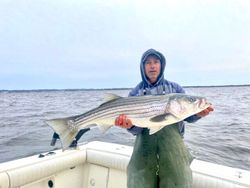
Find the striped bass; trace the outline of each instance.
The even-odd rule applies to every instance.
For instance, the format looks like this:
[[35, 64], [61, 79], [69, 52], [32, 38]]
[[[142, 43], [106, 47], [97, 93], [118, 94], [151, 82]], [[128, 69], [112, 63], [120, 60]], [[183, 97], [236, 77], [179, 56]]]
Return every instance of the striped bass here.
[[109, 95], [109, 99], [98, 107], [90, 110], [80, 115], [64, 118], [47, 120], [46, 123], [53, 128], [53, 129], [60, 137], [62, 143], [63, 149], [69, 147], [72, 142], [79, 131], [79, 130], [93, 126], [97, 126], [104, 132], [112, 126], [119, 115], [124, 114], [132, 121], [132, 123], [138, 127], [148, 128], [151, 134], [153, 134], [166, 126], [179, 122], [192, 115], [196, 114], [209, 107], [210, 105], [204, 97], [200, 97], [177, 93], [171, 93], [173, 94], [151, 96], [153, 95], [129, 97], [122, 97], [112, 94]]

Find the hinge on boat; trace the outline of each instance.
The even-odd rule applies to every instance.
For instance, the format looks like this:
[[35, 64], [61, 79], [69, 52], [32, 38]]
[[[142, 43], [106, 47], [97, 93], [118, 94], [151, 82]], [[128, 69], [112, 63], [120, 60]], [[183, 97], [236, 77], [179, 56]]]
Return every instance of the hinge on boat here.
[[240, 171], [236, 171], [236, 172], [235, 176], [239, 178], [242, 178], [242, 172]]

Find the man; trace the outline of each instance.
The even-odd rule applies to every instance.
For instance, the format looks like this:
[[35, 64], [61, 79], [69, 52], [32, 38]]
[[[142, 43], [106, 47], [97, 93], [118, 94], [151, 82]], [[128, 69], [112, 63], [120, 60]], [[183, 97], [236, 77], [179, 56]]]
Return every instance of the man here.
[[[127, 182], [128, 188], [192, 188], [192, 173], [190, 168], [191, 158], [189, 153], [182, 139], [184, 132], [184, 123], [181, 122], [165, 127], [153, 135], [149, 135], [149, 129], [137, 127], [127, 117], [123, 114], [116, 118], [115, 125], [128, 129], [132, 134], [136, 135], [136, 139], [132, 156], [128, 166], [127, 172], [128, 178]], [[185, 92], [182, 87], [175, 83], [164, 79], [165, 57], [159, 52], [153, 49], [149, 49], [142, 55], [140, 67], [142, 80], [135, 88], [130, 91], [129, 96], [134, 96], [151, 95], [173, 93], [183, 93]], [[187, 122], [194, 122], [203, 117], [209, 114], [210, 111], [214, 111], [211, 105], [210, 107], [201, 112], [186, 119]]]

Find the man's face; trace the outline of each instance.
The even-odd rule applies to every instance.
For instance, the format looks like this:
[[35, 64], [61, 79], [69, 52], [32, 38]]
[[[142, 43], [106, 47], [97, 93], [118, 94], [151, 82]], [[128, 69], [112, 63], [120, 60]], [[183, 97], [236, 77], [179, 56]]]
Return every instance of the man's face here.
[[145, 69], [145, 73], [150, 83], [153, 84], [156, 82], [161, 70], [161, 65], [160, 60], [155, 57], [151, 56], [150, 56], [146, 59], [144, 67]]

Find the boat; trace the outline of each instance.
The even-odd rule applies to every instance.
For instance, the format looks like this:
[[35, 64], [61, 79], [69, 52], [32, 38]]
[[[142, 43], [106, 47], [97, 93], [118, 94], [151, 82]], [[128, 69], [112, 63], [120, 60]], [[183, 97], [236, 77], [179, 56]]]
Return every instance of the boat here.
[[[64, 151], [60, 150], [51, 151], [16, 160], [0, 163], [0, 188], [55, 188], [110, 188], [126, 188], [126, 169], [132, 153], [132, 147], [128, 146], [105, 142], [93, 141], [78, 146], [74, 149]], [[250, 188], [250, 171], [234, 168], [194, 159], [191, 164], [191, 168], [193, 173], [193, 188]]]

